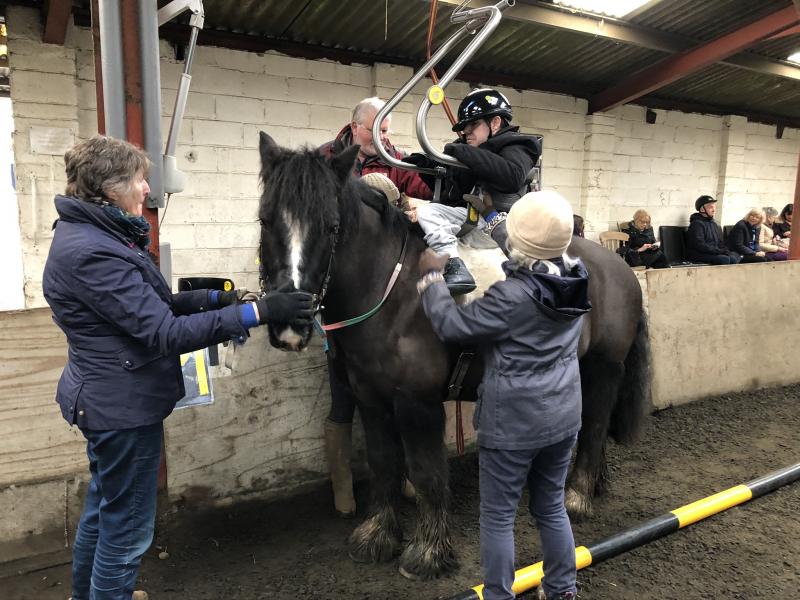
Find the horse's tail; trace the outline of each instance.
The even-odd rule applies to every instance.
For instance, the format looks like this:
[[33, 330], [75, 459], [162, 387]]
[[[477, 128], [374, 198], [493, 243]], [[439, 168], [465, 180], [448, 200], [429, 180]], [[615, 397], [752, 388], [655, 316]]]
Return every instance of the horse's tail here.
[[650, 385], [650, 352], [647, 317], [643, 310], [638, 321], [635, 337], [624, 362], [625, 372], [619, 391], [617, 401], [610, 423], [610, 434], [618, 443], [630, 443], [636, 439], [640, 431], [644, 416], [651, 408]]

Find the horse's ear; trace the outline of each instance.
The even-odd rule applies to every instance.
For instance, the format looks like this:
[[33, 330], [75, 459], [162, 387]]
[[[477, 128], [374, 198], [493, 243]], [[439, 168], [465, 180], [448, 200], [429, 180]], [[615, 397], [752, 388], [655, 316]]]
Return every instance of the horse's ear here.
[[357, 156], [360, 149], [360, 145], [352, 145], [331, 159], [331, 166], [341, 180], [344, 181], [348, 178], [351, 173]]
[[259, 135], [260, 138], [259, 143], [259, 148], [262, 164], [262, 168], [272, 164], [280, 156], [281, 152], [280, 148], [271, 136], [260, 130]]

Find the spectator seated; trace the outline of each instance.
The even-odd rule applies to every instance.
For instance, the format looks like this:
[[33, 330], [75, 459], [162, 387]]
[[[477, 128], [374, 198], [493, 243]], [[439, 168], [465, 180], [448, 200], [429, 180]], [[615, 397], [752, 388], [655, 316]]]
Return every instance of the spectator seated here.
[[658, 268], [666, 268], [670, 266], [666, 257], [660, 249], [660, 243], [656, 241], [651, 222], [651, 218], [647, 211], [640, 209], [635, 212], [632, 219], [622, 231], [629, 236], [629, 240], [621, 254], [625, 260], [631, 267]]

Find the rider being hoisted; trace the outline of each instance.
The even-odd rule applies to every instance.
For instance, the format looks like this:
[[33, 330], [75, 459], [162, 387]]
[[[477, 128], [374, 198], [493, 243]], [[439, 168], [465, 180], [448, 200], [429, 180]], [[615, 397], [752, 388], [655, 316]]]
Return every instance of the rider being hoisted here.
[[[463, 131], [465, 139], [444, 145], [444, 152], [462, 162], [468, 169], [456, 168], [450, 170], [440, 203], [427, 203], [417, 207], [416, 215], [429, 247], [441, 254], [448, 253], [450, 257], [443, 276], [452, 294], [468, 293], [476, 288], [475, 281], [458, 254], [457, 235], [468, 218], [463, 194], [489, 192], [497, 210], [507, 212], [513, 203], [528, 191], [529, 176], [541, 153], [541, 144], [537, 136], [518, 133], [519, 127], [511, 125], [512, 107], [504, 95], [495, 89], [477, 89], [468, 94], [458, 107], [458, 121], [453, 127], [453, 131]], [[420, 155], [413, 155], [409, 161], [418, 164], [425, 162]], [[478, 227], [485, 227], [482, 219]]]

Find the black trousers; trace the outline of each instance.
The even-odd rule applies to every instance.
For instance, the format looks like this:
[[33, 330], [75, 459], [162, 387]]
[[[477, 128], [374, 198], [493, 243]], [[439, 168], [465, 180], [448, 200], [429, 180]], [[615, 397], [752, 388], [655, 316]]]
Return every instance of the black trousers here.
[[764, 257], [753, 255], [742, 255], [741, 263], [744, 264], [749, 263], [768, 262], [772, 260], [765, 256]]
[[640, 266], [644, 266], [648, 268], [669, 268], [669, 262], [666, 257], [660, 249], [650, 249], [642, 252], [638, 252], [634, 250], [629, 250], [625, 255], [626, 262], [633, 267]]

